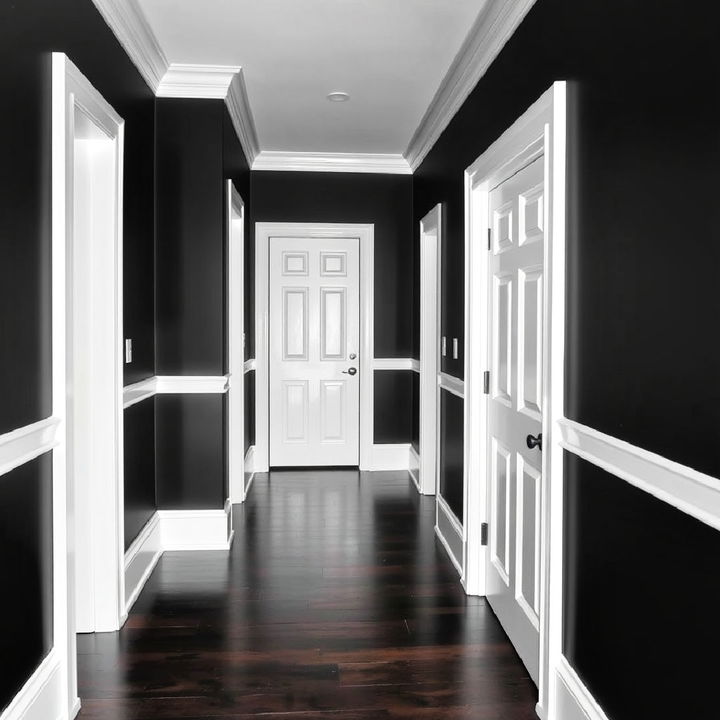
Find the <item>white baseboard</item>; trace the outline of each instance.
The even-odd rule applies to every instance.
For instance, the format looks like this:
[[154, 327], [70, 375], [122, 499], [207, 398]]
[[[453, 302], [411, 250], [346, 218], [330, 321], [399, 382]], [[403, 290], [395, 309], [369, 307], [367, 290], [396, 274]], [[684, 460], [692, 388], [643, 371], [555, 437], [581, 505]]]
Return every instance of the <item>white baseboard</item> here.
[[451, 561], [457, 570], [462, 581], [464, 581], [463, 560], [463, 555], [464, 535], [462, 526], [441, 495], [437, 495], [436, 497], [438, 515], [435, 530], [437, 536], [446, 550]]
[[66, 716], [63, 707], [63, 694], [61, 664], [57, 652], [54, 647], [26, 683], [10, 704], [0, 716], [0, 720], [61, 720]]
[[419, 455], [411, 443], [409, 450], [409, 463], [408, 470], [419, 492], [421, 492], [420, 487], [420, 459]]
[[408, 443], [400, 444], [374, 444], [372, 447], [372, 457], [371, 466], [361, 469], [372, 471], [392, 471], [403, 470], [408, 471], [410, 466], [409, 456], [411, 445]]
[[157, 512], [161, 522], [162, 546], [164, 551], [226, 550], [230, 548], [233, 535], [229, 521], [230, 505], [226, 504], [225, 510], [177, 510], [169, 511], [165, 510]]
[[561, 657], [557, 667], [556, 682], [556, 720], [609, 720], [600, 706], [565, 658]]
[[126, 600], [125, 617], [128, 614], [157, 563], [163, 552], [161, 527], [159, 515], [157, 511], [151, 518], [125, 553], [125, 596]]
[[245, 495], [246, 497], [256, 473], [255, 468], [255, 445], [251, 445], [248, 449], [245, 458], [245, 475], [250, 474], [249, 480], [245, 481]]

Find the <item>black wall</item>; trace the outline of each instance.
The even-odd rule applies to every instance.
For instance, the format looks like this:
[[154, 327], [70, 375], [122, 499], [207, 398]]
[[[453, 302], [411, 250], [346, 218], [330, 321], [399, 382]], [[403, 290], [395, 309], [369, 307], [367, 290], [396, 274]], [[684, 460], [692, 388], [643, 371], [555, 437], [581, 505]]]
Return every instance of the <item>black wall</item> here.
[[[652, 5], [628, 0], [539, 0], [421, 165], [414, 179], [415, 224], [438, 202], [444, 202], [445, 220], [443, 256], [443, 335], [463, 337], [463, 171], [557, 79], [572, 80], [569, 120], [566, 415], [570, 418], [710, 474], [720, 476], [720, 448], [716, 436], [720, 421], [720, 387], [713, 380], [720, 362], [720, 343], [714, 333], [719, 306], [714, 286], [720, 255], [720, 206], [715, 199], [720, 150], [717, 91], [720, 75], [716, 54], [720, 33], [716, 6], [710, 3], [692, 5], [674, 0]], [[580, 548], [580, 560], [590, 560], [589, 570], [569, 579], [565, 594], [570, 614], [580, 612], [583, 622], [568, 619], [565, 642], [584, 680], [613, 717], [709, 717], [716, 703], [711, 683], [686, 685], [697, 708], [672, 711], [685, 674], [678, 675], [677, 663], [680, 658], [703, 679], [706, 668], [699, 660], [708, 644], [691, 608], [698, 597], [717, 598], [716, 574], [697, 570], [718, 540], [700, 524], [664, 507], [662, 513], [648, 496], [632, 500], [634, 524], [623, 514], [630, 490], [608, 476], [600, 486], [592, 471], [570, 462], [567, 475], [572, 501], [568, 508], [568, 545]], [[663, 538], [675, 538], [678, 551], [690, 562], [690, 575], [679, 565], [676, 576], [657, 561], [668, 548]], [[681, 576], [695, 599], [679, 599], [660, 580]], [[592, 631], [588, 598], [594, 594], [598, 611], [609, 595], [611, 606]], [[670, 695], [667, 706], [639, 709], [660, 687]], [[584, 508], [589, 497], [608, 510], [589, 522]], [[444, 371], [462, 377], [462, 358], [443, 362]], [[689, 620], [685, 637], [674, 629], [679, 617]], [[632, 687], [624, 680], [639, 673], [642, 680]], [[647, 619], [637, 617], [640, 605], [647, 606]], [[660, 647], [651, 637], [653, 632], [667, 641]], [[625, 563], [632, 575], [620, 579]], [[622, 591], [622, 604], [613, 596]]]
[[[371, 174], [268, 172], [252, 172], [253, 222], [312, 222], [373, 223], [375, 227], [375, 358], [407, 358], [413, 355], [413, 305], [412, 180], [411, 176]], [[411, 442], [412, 422], [412, 395], [407, 388], [410, 381], [410, 371], [396, 372], [375, 372], [376, 396], [375, 417], [375, 442]], [[378, 392], [378, 386], [388, 391], [383, 396]]]
[[155, 478], [155, 398], [150, 398], [131, 406], [124, 411], [124, 529], [125, 549], [127, 550], [147, 522], [157, 509]]
[[459, 521], [464, 523], [464, 506], [463, 463], [464, 452], [463, 431], [463, 400], [447, 391], [440, 391], [440, 437], [439, 460], [439, 492]]
[[[154, 96], [90, 0], [25, 0], [0, 4], [0, 91], [6, 100], [0, 115], [0, 132], [4, 138], [0, 171], [0, 382], [0, 434], [51, 416], [51, 51], [64, 51], [125, 120], [124, 210], [124, 335], [134, 340], [134, 363], [125, 366], [126, 384], [154, 374], [153, 242], [154, 224]], [[0, 477], [0, 551], [4, 587], [11, 587], [0, 609], [0, 707], [4, 706], [48, 651], [51, 641], [51, 569], [50, 458], [45, 456]]]

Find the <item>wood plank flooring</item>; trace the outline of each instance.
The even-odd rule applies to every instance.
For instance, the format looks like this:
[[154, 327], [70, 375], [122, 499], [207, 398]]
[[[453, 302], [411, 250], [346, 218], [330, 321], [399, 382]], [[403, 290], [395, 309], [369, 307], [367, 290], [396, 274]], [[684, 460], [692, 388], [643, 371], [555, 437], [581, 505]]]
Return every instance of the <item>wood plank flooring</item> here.
[[256, 478], [246, 505], [236, 507], [234, 544], [231, 552], [167, 553], [159, 563], [120, 633], [79, 636], [79, 679], [82, 702], [81, 720], [198, 720], [202, 718], [285, 720], [381, 720], [397, 718], [444, 720], [529, 720], [535, 717], [536, 689], [485, 601], [465, 596], [455, 571], [434, 536], [434, 501], [418, 496], [407, 473], [361, 473], [354, 471], [273, 472]]

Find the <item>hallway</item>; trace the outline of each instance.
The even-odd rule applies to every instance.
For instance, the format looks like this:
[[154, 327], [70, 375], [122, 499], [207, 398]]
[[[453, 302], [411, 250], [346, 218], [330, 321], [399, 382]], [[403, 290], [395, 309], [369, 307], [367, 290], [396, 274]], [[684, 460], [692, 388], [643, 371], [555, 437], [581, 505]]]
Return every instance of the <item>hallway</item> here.
[[435, 499], [419, 497], [406, 472], [308, 471], [257, 476], [245, 506], [235, 506], [235, 538], [231, 552], [167, 553], [160, 561], [125, 625], [118, 634], [79, 636], [78, 661], [82, 720], [143, 720], [153, 718], [230, 718], [379, 720], [383, 718], [525, 720], [535, 717], [536, 690], [485, 601], [465, 596], [454, 569], [433, 534]]

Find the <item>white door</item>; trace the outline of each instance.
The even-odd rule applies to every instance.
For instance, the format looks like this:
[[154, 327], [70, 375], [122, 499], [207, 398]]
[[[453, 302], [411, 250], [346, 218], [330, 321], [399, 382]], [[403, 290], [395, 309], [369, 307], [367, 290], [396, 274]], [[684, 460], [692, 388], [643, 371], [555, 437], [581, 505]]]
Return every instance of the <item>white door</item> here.
[[544, 223], [543, 200], [544, 157], [540, 157], [494, 189], [490, 195], [491, 246], [490, 251], [490, 311], [491, 315], [489, 421], [489, 546], [487, 574], [487, 598], [534, 681], [538, 683], [539, 655], [540, 550], [541, 519], [540, 510], [541, 486], [542, 378]]
[[270, 466], [357, 466], [359, 462], [359, 403], [360, 393], [359, 354], [359, 276], [360, 246], [358, 238], [271, 238], [269, 251], [270, 295]]

